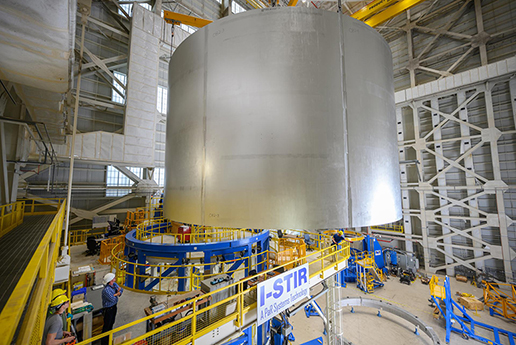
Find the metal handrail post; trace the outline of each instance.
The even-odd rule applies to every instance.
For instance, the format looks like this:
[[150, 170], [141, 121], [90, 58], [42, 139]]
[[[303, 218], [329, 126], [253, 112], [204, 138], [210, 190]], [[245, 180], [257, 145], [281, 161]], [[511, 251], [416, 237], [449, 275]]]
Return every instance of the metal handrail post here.
[[70, 210], [72, 201], [71, 196], [73, 177], [74, 160], [75, 148], [75, 142], [77, 130], [78, 113], [79, 103], [79, 98], [81, 85], [82, 69], [82, 62], [84, 50], [85, 28], [85, 24], [87, 16], [83, 14], [81, 19], [82, 23], [80, 53], [78, 72], [77, 88], [75, 96], [74, 115], [72, 138], [70, 157], [69, 176], [67, 196], [67, 202], [65, 230], [65, 242], [63, 248], [62, 256], [64, 257], [68, 256], [68, 232], [70, 217]]

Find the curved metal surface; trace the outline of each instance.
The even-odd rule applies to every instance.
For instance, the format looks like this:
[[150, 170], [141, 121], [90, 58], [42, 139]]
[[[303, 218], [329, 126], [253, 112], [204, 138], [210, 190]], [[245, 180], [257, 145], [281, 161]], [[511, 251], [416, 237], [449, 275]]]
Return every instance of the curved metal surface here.
[[[176, 254], [179, 253], [202, 252], [213, 251], [233, 250], [253, 244], [266, 241], [269, 237], [269, 230], [262, 230], [261, 232], [243, 239], [222, 241], [218, 242], [198, 243], [154, 243], [146, 241], [138, 240], [135, 235], [137, 230], [133, 230], [125, 235], [125, 243], [126, 247], [145, 252], [148, 256], [157, 255], [164, 255], [168, 253]], [[157, 231], [161, 231], [159, 227]]]
[[[411, 323], [416, 326], [431, 339], [434, 345], [440, 345], [441, 343], [439, 338], [437, 334], [432, 327], [428, 326], [415, 315], [401, 308], [390, 303], [379, 300], [363, 298], [348, 298], [350, 297], [340, 300], [340, 307], [350, 306], [354, 307], [359, 306], [374, 308], [378, 309], [381, 308], [382, 312], [388, 312], [397, 316]], [[343, 344], [347, 344], [350, 342], [342, 338]]]
[[401, 207], [391, 51], [387, 44], [375, 30], [352, 18], [335, 13], [305, 8], [274, 8], [252, 11], [218, 20], [199, 30], [180, 45], [172, 57], [169, 68], [169, 112], [167, 122], [165, 212], [167, 218], [183, 222], [219, 226], [258, 228], [293, 228], [316, 229], [366, 226], [391, 222], [401, 218]]

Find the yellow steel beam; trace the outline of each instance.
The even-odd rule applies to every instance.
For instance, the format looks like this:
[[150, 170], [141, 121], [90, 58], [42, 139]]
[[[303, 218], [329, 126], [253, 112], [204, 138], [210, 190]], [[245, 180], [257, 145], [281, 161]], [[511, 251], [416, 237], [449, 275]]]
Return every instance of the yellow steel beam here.
[[260, 1], [258, 0], [247, 0], [245, 1], [256, 9], [261, 9], [266, 7], [267, 6]]
[[182, 24], [200, 28], [205, 26], [211, 23], [213, 21], [196, 17], [165, 10], [164, 13], [164, 19], [167, 23], [174, 24]]
[[385, 9], [385, 10], [365, 21], [365, 23], [374, 28], [375, 27], [391, 19], [401, 13], [420, 3], [425, 0], [401, 0], [395, 4]]
[[290, 0], [288, 4], [288, 6], [296, 6], [298, 2], [298, 0]]
[[350, 16], [356, 19], [363, 21], [363, 20], [368, 18], [382, 10], [388, 6], [394, 3], [399, 0], [376, 0], [371, 2], [357, 11]]

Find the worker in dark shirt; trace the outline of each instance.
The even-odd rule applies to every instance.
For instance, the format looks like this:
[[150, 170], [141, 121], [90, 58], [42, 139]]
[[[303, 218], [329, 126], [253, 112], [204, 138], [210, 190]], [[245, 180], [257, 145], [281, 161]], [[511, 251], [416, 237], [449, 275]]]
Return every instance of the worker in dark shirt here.
[[[104, 323], [102, 333], [112, 330], [114, 325], [117, 311], [117, 307], [118, 299], [121, 295], [123, 293], [123, 289], [119, 287], [115, 280], [115, 274], [111, 273], [107, 273], [104, 277], [103, 281], [105, 286], [102, 293], [102, 299], [104, 319]], [[108, 345], [109, 339], [108, 335], [101, 339], [101, 345]]]
[[339, 245], [340, 242], [344, 240], [344, 236], [343, 231], [339, 231], [333, 235], [332, 238], [332, 245]]
[[[337, 231], [332, 237], [332, 249], [330, 249], [334, 252], [336, 252], [341, 249], [340, 242], [342, 242], [344, 239], [344, 235], [343, 231]], [[338, 256], [337, 252], [335, 256], [334, 254], [331, 258], [332, 261], [337, 261], [337, 254]]]

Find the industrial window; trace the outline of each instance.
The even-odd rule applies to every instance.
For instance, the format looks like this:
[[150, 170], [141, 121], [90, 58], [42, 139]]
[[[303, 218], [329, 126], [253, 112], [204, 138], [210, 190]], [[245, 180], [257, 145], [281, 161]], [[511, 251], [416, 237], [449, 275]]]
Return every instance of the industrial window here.
[[234, 1], [232, 1], [232, 12], [235, 14], [243, 12], [247, 11], [243, 8], [243, 7]]
[[166, 114], [167, 112], [168, 88], [162, 86], [158, 86], [157, 104], [157, 108], [158, 112], [162, 114]]
[[[120, 7], [126, 11], [129, 16], [132, 16], [133, 4], [120, 4]], [[152, 8], [150, 4], [146, 3], [140, 3], [138, 4], [150, 11]], [[118, 8], [118, 13], [122, 15], [123, 15], [123, 12], [119, 9]]]
[[156, 183], [161, 187], [164, 187], [165, 177], [165, 169], [163, 168], [155, 168], [153, 178]]
[[195, 33], [198, 30], [195, 28], [187, 25], [181, 24], [180, 23], [180, 28], [185, 31], [191, 34]]
[[[125, 104], [125, 98], [120, 95], [119, 93], [114, 90], [112, 90], [112, 101], [115, 102], [122, 104]], [[124, 86], [127, 85], [127, 78], [126, 74], [119, 72], [116, 71], [113, 73], [116, 78], [121, 81]], [[113, 79], [113, 88], [119, 91], [121, 94], [125, 96], [125, 90], [120, 86], [118, 82]]]
[[[106, 183], [108, 187], [123, 186], [131, 186], [134, 182], [114, 167], [109, 165], [107, 168]], [[127, 168], [141, 179], [143, 175], [143, 169], [136, 167], [129, 167]]]

